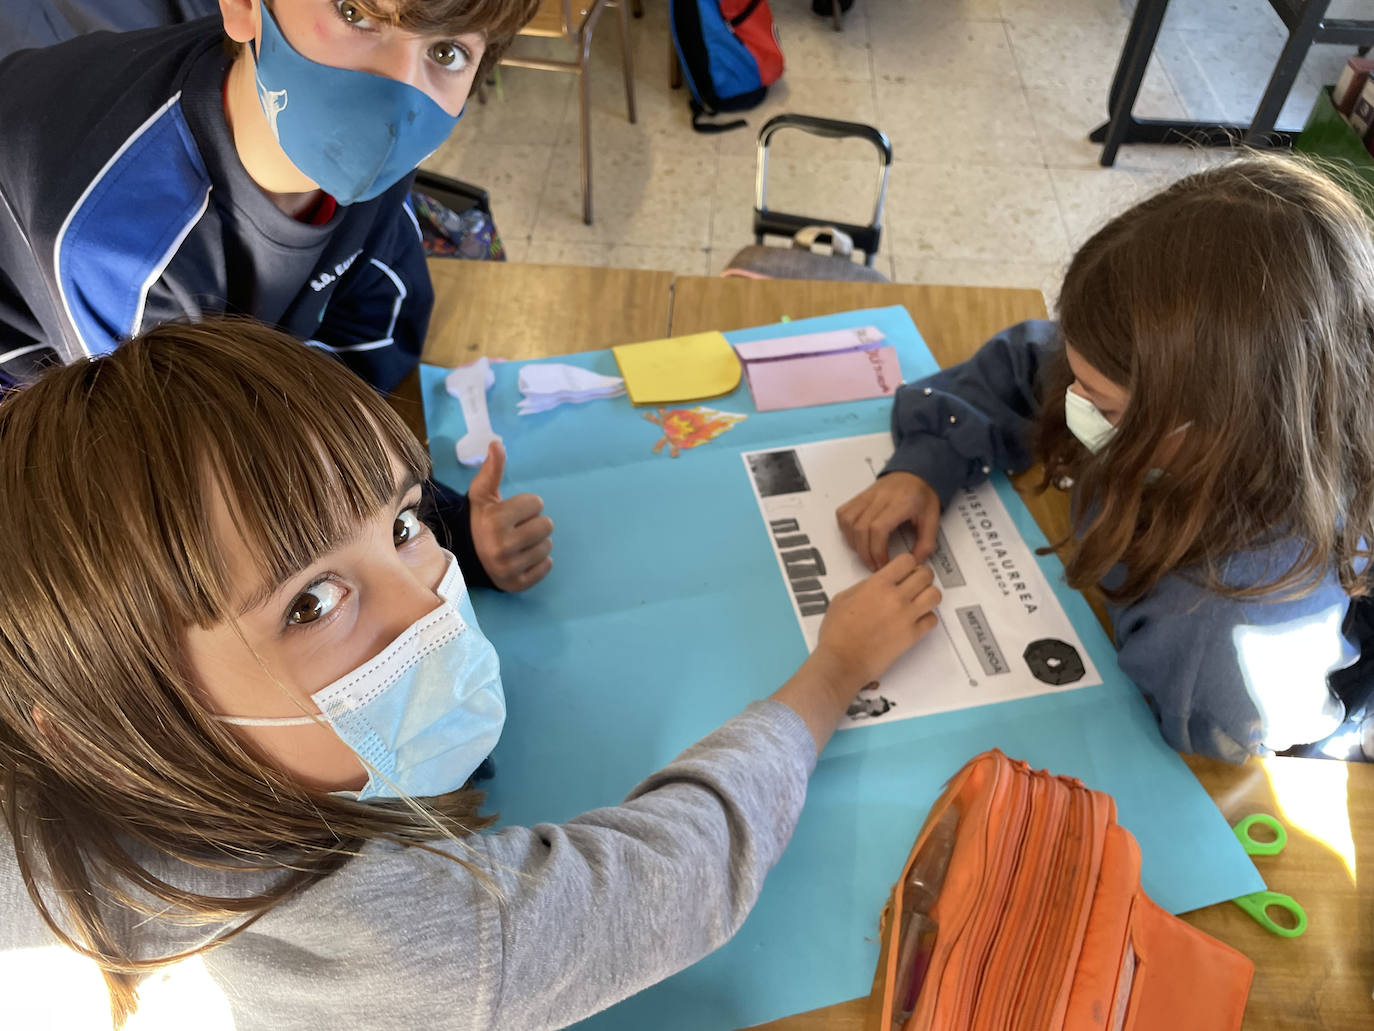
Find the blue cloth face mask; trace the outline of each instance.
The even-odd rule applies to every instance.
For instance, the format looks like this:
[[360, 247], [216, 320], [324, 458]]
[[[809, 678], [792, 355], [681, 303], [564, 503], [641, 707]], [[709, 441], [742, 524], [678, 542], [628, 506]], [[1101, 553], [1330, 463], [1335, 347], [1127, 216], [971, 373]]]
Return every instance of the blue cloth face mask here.
[[407, 83], [361, 71], [328, 66], [305, 58], [288, 43], [264, 2], [262, 10], [262, 41], [255, 49], [257, 93], [271, 131], [292, 163], [341, 205], [374, 199], [405, 177], [445, 141], [458, 121], [424, 92]]
[[[325, 719], [368, 768], [369, 780], [357, 798], [434, 796], [459, 789], [495, 747], [504, 726], [506, 708], [496, 652], [480, 630], [456, 560], [449, 553], [447, 568], [437, 591], [443, 601], [436, 609], [419, 619], [374, 658], [310, 696]], [[296, 726], [318, 724], [322, 717], [308, 716], [276, 718], [216, 716], [217, 721], [240, 726]]]

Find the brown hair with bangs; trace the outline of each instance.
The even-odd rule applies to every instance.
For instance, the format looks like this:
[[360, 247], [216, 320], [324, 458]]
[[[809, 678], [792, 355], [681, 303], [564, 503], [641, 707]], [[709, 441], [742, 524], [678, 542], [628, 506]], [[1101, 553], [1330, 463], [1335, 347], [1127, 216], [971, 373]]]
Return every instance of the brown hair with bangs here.
[[[1101, 452], [1092, 456], [1068, 433], [1063, 393], [1073, 377], [1061, 349], [1047, 376], [1037, 446], [1047, 485], [1067, 475], [1076, 481], [1077, 531], [1065, 545], [1067, 582], [1079, 590], [1098, 583], [1118, 562], [1126, 565], [1126, 579], [1106, 594], [1118, 602], [1138, 599], [1174, 569], [1184, 571], [1211, 590], [1230, 597], [1292, 596], [1310, 591], [1333, 566], [1348, 594], [1366, 593], [1361, 570], [1374, 534], [1374, 248], [1370, 219], [1355, 198], [1314, 164], [1291, 157], [1253, 154], [1185, 178], [1112, 220], [1080, 249], [1067, 272], [1058, 304], [1062, 341], [1131, 395], [1115, 436]], [[1289, 568], [1271, 570], [1262, 583], [1229, 584], [1224, 567], [1226, 556], [1285, 538], [1301, 541], [1301, 553]], [[1150, 476], [1165, 441], [1177, 446], [1163, 477]]]
[[[486, 42], [474, 82], [484, 81], [521, 29], [533, 18], [539, 7], [539, 0], [350, 0], [363, 17], [425, 37], [456, 36], [471, 33], [480, 34]], [[225, 36], [224, 46], [229, 55], [236, 57], [245, 48], [242, 44]]]
[[[231, 619], [235, 600], [209, 516], [212, 493], [222, 491], [265, 579], [281, 582], [342, 541], [394, 496], [392, 458], [421, 478], [430, 471], [425, 450], [373, 390], [336, 361], [256, 322], [224, 319], [160, 326], [103, 357], [61, 368], [0, 402], [0, 715], [0, 806], [29, 895], [58, 939], [99, 963], [109, 988], [116, 1027], [135, 1009], [135, 987], [143, 974], [224, 941], [336, 868], [373, 838], [422, 848], [439, 839], [458, 841], [492, 822], [478, 814], [483, 793], [466, 789], [435, 798], [363, 804], [302, 787], [250, 753], [211, 714], [193, 683], [181, 647], [187, 629]], [[120, 933], [131, 914], [173, 924], [211, 927], [208, 944], [179, 955], [145, 960]], [[187, 893], [137, 858], [152, 852], [171, 862], [243, 873], [244, 897], [218, 898]]]

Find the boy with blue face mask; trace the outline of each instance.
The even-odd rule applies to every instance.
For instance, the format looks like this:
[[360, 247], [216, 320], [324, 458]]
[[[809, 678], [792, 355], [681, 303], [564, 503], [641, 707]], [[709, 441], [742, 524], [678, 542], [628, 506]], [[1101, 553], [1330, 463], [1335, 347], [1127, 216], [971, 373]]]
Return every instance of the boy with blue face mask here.
[[[99, 355], [160, 321], [219, 312], [250, 314], [336, 356], [381, 392], [392, 391], [418, 363], [433, 300], [416, 218], [407, 199], [414, 168], [448, 138], [472, 86], [534, 12], [535, 0], [234, 0], [219, 0], [220, 16], [154, 30], [84, 35], [57, 46], [15, 54], [0, 64], [0, 119], [6, 138], [0, 176], [0, 390], [29, 381], [47, 364]], [[500, 498], [500, 455], [474, 485], [472, 509], [454, 495], [440, 513], [469, 580], [512, 590], [527, 588], [547, 572], [550, 528], [535, 497]]]

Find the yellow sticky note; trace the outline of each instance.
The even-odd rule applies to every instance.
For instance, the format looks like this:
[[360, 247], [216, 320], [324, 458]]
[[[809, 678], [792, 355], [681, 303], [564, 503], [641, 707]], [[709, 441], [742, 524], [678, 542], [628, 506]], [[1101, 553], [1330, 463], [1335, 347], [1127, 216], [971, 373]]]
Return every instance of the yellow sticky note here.
[[630, 400], [635, 404], [660, 404], [712, 398], [728, 394], [738, 387], [741, 377], [741, 366], [733, 350], [719, 331], [612, 347]]

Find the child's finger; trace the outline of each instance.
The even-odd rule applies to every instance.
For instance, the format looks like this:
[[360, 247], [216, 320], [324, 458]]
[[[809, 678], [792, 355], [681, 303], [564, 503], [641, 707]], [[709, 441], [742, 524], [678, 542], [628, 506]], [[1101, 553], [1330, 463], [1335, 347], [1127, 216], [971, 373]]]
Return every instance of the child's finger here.
[[864, 492], [839, 507], [836, 511], [837, 522], [848, 546], [862, 558], [864, 554], [864, 548], [862, 536], [858, 528], [869, 506], [869, 493]]
[[938, 511], [932, 512], [928, 510], [923, 511], [919, 518], [912, 521], [916, 531], [916, 541], [912, 551], [918, 561], [925, 561], [933, 554], [937, 546], [940, 521]]
[[543, 510], [543, 501], [537, 494], [525, 493], [500, 501], [499, 516], [500, 525], [504, 527], [515, 527], [540, 515]]
[[519, 572], [534, 566], [551, 552], [553, 545], [552, 537], [544, 537], [519, 548], [512, 547], [506, 552], [507, 556], [504, 562], [506, 568], [512, 572]]
[[871, 570], [876, 572], [888, 563], [889, 543], [892, 532], [896, 525], [889, 512], [883, 511], [876, 514], [867, 524], [865, 536], [866, 562]]
[[917, 620], [913, 627], [915, 634], [913, 644], [918, 641], [932, 631], [938, 624], [938, 616], [932, 611], [927, 613]]
[[[934, 573], [928, 565], [916, 564], [912, 572], [900, 582], [903, 598], [907, 600], [913, 600], [922, 592], [930, 588], [934, 582]], [[912, 558], [912, 562], [915, 563], [915, 558], [909, 555], [905, 556]]]
[[512, 584], [508, 589], [516, 592], [524, 590], [539, 582], [551, 571], [553, 564], [552, 557], [547, 557], [522, 572], [512, 579]]
[[846, 544], [852, 550], [857, 551], [854, 537], [852, 520], [846, 516], [844, 506], [836, 510], [836, 519], [837, 525]]
[[878, 574], [889, 582], [895, 584], [901, 584], [912, 576], [918, 574], [921, 568], [909, 553], [901, 553], [883, 565]]
[[550, 538], [554, 527], [552, 520], [546, 516], [539, 516], [506, 530], [502, 536], [502, 550], [509, 553], [516, 554], [527, 550]]
[[489, 445], [487, 457], [470, 484], [468, 494], [470, 502], [485, 503], [497, 503], [501, 501], [500, 486], [504, 471], [506, 454], [502, 443], [498, 440], [493, 440]]
[[942, 599], [942, 593], [940, 589], [932, 584], [927, 584], [914, 594], [909, 601], [913, 611], [932, 612], [938, 606]]

